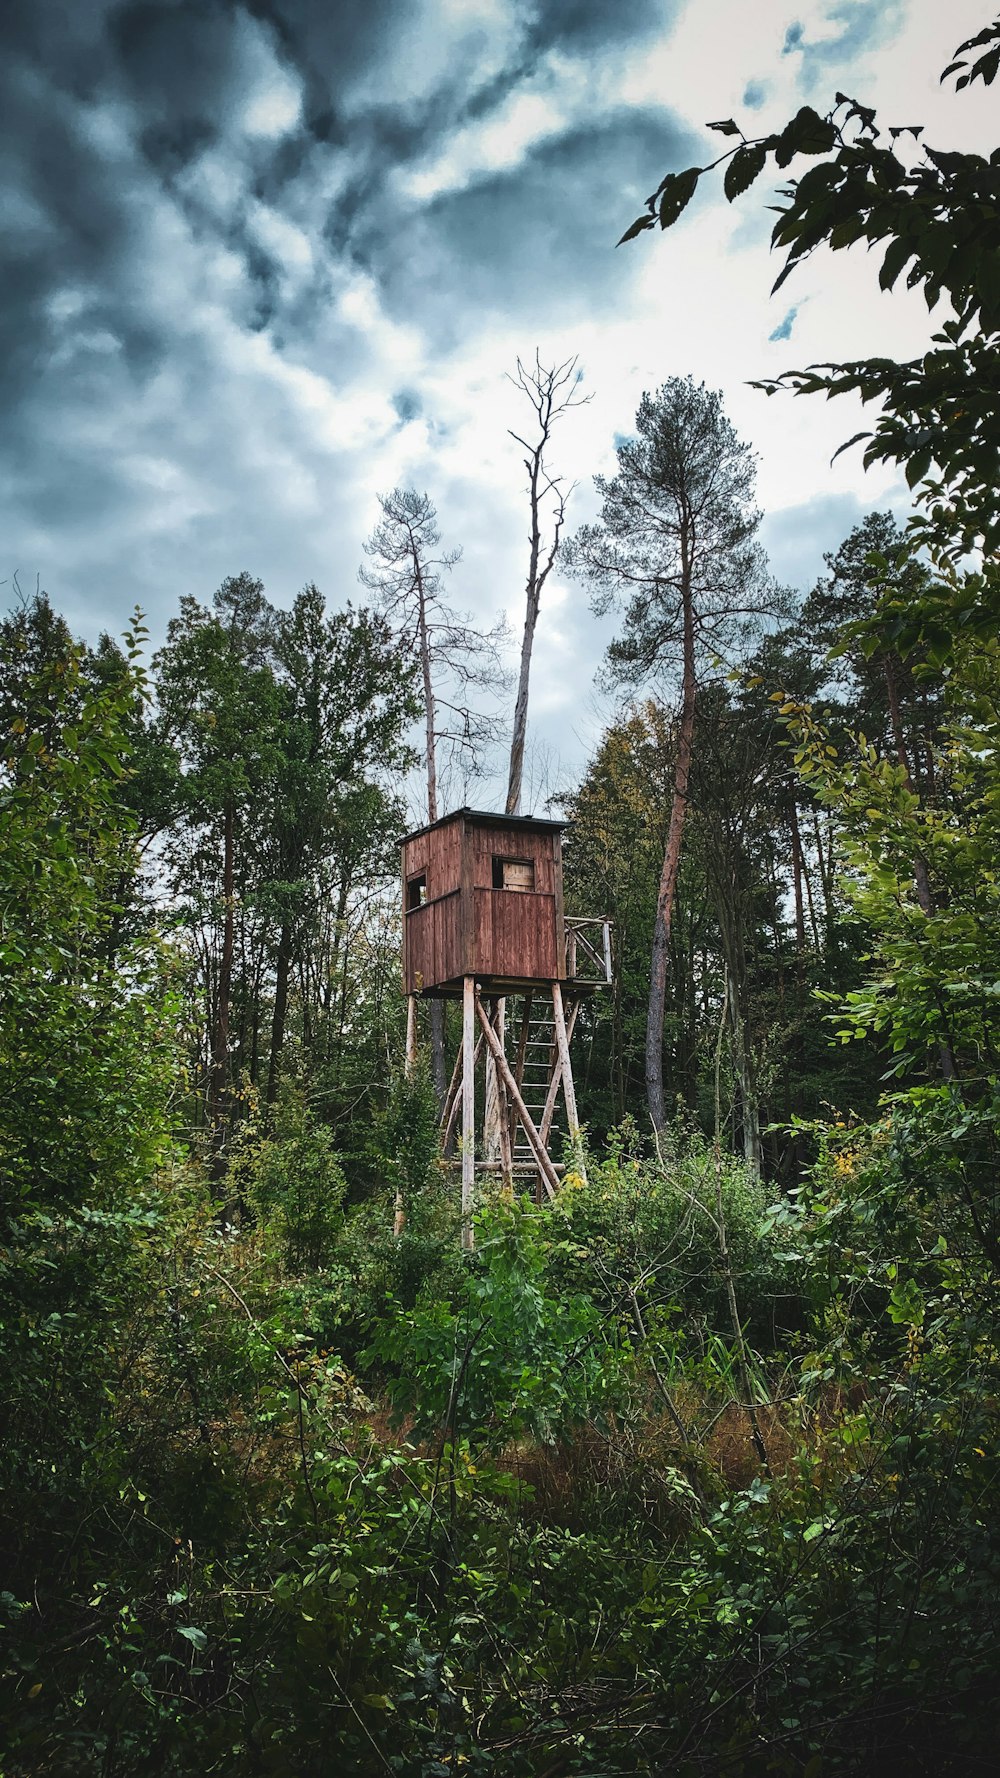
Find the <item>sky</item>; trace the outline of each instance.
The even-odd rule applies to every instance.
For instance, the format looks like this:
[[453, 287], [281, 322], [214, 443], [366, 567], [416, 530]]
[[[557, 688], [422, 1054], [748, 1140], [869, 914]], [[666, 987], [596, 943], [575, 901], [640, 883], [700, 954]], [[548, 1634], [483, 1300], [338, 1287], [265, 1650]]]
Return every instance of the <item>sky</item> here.
[[[522, 454], [508, 434], [528, 418], [508, 377], [517, 358], [579, 359], [589, 400], [556, 430], [551, 465], [574, 487], [569, 528], [597, 515], [593, 473], [614, 473], [614, 440], [630, 432], [641, 393], [680, 373], [722, 389], [730, 419], [757, 454], [764, 541], [778, 579], [807, 591], [851, 526], [875, 506], [907, 513], [906, 489], [890, 469], [863, 472], [859, 452], [830, 457], [867, 418], [849, 402], [763, 396], [748, 380], [819, 360], [919, 351], [931, 329], [920, 297], [882, 294], [864, 253], [816, 256], [772, 299], [767, 193], [759, 186], [732, 208], [708, 179], [676, 229], [614, 246], [665, 172], [713, 159], [722, 144], [705, 122], [734, 115], [750, 135], [781, 126], [802, 102], [825, 111], [839, 89], [877, 106], [883, 124], [923, 122], [936, 148], [992, 148], [990, 92], [957, 95], [937, 82], [956, 45], [990, 18], [980, 0], [562, 0], [9, 0], [0, 11], [0, 117], [3, 121], [0, 571], [5, 599], [40, 584], [80, 635], [120, 634], [138, 603], [157, 642], [182, 593], [208, 602], [223, 577], [249, 569], [279, 606], [314, 581], [335, 607], [364, 598], [356, 576], [381, 492], [406, 483], [431, 494], [445, 545], [464, 550], [449, 585], [450, 600], [488, 628], [503, 611], [519, 632], [528, 550]], [[593, 684], [614, 620], [593, 618], [584, 590], [556, 573], [546, 588], [533, 669], [527, 805], [579, 773], [613, 707]]]

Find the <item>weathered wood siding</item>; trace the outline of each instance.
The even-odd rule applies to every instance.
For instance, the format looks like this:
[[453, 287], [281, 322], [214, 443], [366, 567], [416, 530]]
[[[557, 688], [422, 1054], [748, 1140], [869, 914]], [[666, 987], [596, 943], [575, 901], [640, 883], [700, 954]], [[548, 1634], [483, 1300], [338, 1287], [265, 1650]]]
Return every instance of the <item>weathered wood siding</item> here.
[[463, 961], [462, 899], [460, 890], [456, 889], [405, 914], [405, 979], [407, 993], [417, 992], [460, 978], [464, 972]]
[[555, 979], [560, 975], [556, 923], [556, 904], [554, 895], [477, 887], [474, 891], [474, 974], [512, 979]]

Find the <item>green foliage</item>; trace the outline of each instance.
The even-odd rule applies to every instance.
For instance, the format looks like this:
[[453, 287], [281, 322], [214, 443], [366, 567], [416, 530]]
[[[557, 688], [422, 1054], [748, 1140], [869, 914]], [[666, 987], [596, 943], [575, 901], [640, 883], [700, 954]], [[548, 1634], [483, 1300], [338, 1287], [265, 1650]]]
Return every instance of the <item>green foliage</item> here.
[[440, 1182], [440, 1112], [431, 1072], [430, 1057], [421, 1050], [410, 1070], [398, 1070], [393, 1078], [385, 1111], [379, 1121], [376, 1136], [376, 1149], [400, 1207], [406, 1216], [411, 1215], [422, 1193], [433, 1192]]
[[32, 657], [24, 624], [3, 628], [0, 675], [14, 698], [8, 731], [0, 743], [0, 1062], [5, 1083], [0, 1105], [0, 1225], [8, 1230], [36, 1211], [60, 1216], [71, 1210], [114, 1206], [146, 1180], [165, 1142], [164, 1104], [174, 1071], [175, 1007], [166, 988], [167, 959], [153, 938], [140, 938], [116, 954], [121, 901], [136, 870], [135, 825], [124, 794], [131, 760], [125, 724], [145, 686], [138, 660], [140, 628], [129, 639], [129, 668], [120, 684], [89, 685], [85, 652], [62, 629]]
[[[692, 1105], [708, 1086], [715, 1142], [687, 1114], [649, 1152], [628, 1118], [586, 1154], [579, 1141], [553, 1206], [501, 1194], [481, 1206], [469, 1255], [460, 1248], [457, 1193], [439, 1154], [436, 1105], [425, 1061], [385, 1083], [396, 943], [355, 888], [378, 883], [396, 806], [375, 757], [403, 765], [399, 726], [413, 707], [382, 629], [352, 615], [327, 621], [313, 588], [281, 620], [240, 576], [210, 614], [186, 602], [160, 665], [164, 697], [154, 732], [134, 639], [91, 656], [42, 600], [0, 625], [0, 1445], [3, 1772], [13, 1778], [992, 1771], [1000, 1645], [997, 570], [939, 567], [957, 541], [988, 535], [995, 501], [995, 167], [953, 155], [907, 169], [845, 100], [825, 119], [806, 106], [782, 133], [751, 143], [730, 119], [726, 195], [802, 153], [817, 160], [787, 194], [777, 239], [790, 250], [888, 240], [882, 283], [910, 281], [962, 308], [942, 363], [843, 369], [814, 383], [890, 393], [869, 455], [904, 454], [911, 484], [925, 485], [939, 565], [916, 561], [874, 514], [830, 560], [806, 610], [810, 631], [836, 650], [825, 680], [791, 633], [763, 640], [738, 687], [705, 686], [670, 971], [678, 1080]], [[574, 807], [570, 894], [610, 909], [623, 966], [608, 1010], [581, 1013], [605, 1118], [628, 1104], [642, 931], [655, 900], [676, 725], [656, 705], [628, 713], [607, 738]], [[136, 842], [171, 824], [167, 863], [204, 935], [201, 1065], [214, 1064], [215, 1114], [238, 1129], [227, 1185], [258, 1217], [222, 1227], [201, 1166], [170, 1147], [171, 1096], [180, 1044], [169, 959], [142, 906]], [[790, 1128], [771, 1132], [786, 1191], [724, 1149], [783, 1068]], [[811, 1043], [817, 1099], [849, 1087], [854, 1113], [793, 1115], [795, 1039]], [[658, 633], [655, 586], [632, 609], [617, 665], [638, 678]], [[692, 200], [701, 169], [670, 177], [630, 234], [668, 223]], [[960, 86], [996, 76], [999, 24], [961, 46]], [[856, 1068], [816, 1049], [810, 986]], [[972, 442], [949, 379], [983, 373], [967, 390]], [[223, 1106], [232, 1053], [244, 1087]]]
[[[573, 1179], [561, 1194], [555, 1213], [567, 1222], [572, 1238], [560, 1255], [560, 1269], [567, 1283], [588, 1288], [600, 1301], [634, 1325], [633, 1292], [643, 1321], [662, 1317], [667, 1345], [691, 1341], [690, 1352], [704, 1351], [706, 1336], [732, 1337], [716, 1222], [716, 1164], [711, 1148], [698, 1131], [678, 1122], [662, 1134], [654, 1160], [641, 1158], [635, 1126], [630, 1121], [609, 1136], [607, 1159], [589, 1161], [587, 1182]], [[785, 1324], [795, 1311], [796, 1289], [780, 1261], [777, 1245], [764, 1226], [770, 1193], [747, 1167], [726, 1155], [723, 1165], [722, 1193], [728, 1245], [742, 1311], [756, 1338], [769, 1343], [776, 1324]]]
[[495, 1447], [529, 1434], [545, 1440], [597, 1411], [610, 1384], [617, 1350], [616, 1327], [583, 1292], [553, 1292], [549, 1280], [549, 1249], [561, 1234], [550, 1212], [516, 1200], [485, 1209], [477, 1219], [475, 1260], [468, 1264], [448, 1299], [423, 1293], [409, 1313], [393, 1305], [376, 1326], [372, 1343], [363, 1360], [396, 1372], [387, 1389], [395, 1407], [411, 1415], [418, 1431]]

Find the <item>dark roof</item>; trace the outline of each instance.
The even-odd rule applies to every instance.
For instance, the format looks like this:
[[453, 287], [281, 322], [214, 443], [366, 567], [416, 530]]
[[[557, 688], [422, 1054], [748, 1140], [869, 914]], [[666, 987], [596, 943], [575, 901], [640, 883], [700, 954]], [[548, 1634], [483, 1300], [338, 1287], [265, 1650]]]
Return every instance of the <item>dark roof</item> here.
[[493, 812], [474, 810], [467, 806], [454, 811], [432, 823], [406, 834], [400, 843], [403, 844], [461, 818], [473, 824], [552, 832], [561, 831], [567, 826], [566, 822], [526, 816], [516, 816]]

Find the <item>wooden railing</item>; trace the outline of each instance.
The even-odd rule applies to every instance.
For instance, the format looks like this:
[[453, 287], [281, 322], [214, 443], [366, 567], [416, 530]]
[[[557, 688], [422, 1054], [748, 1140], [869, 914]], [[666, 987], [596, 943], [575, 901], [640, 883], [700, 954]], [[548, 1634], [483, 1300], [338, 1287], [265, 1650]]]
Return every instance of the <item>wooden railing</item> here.
[[610, 986], [612, 979], [611, 919], [599, 916], [567, 916], [565, 920], [567, 970], [567, 979]]

